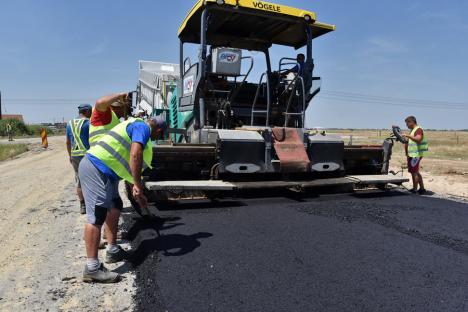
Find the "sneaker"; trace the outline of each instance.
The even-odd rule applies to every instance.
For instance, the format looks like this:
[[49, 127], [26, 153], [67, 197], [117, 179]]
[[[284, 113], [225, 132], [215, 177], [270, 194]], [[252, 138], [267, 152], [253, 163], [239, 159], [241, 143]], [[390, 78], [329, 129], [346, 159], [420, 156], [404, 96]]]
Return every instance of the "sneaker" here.
[[122, 261], [128, 258], [128, 254], [125, 250], [120, 247], [122, 246], [118, 246], [118, 249], [120, 249], [116, 252], [109, 252], [107, 249], [106, 253], [105, 262], [108, 263], [114, 263]]
[[80, 202], [80, 212], [82, 215], [86, 214], [86, 207], [84, 202]]
[[418, 190], [416, 189], [412, 189], [408, 191], [413, 194], [419, 193], [418, 192]]
[[418, 193], [419, 195], [423, 195], [427, 194], [427, 190], [425, 189], [419, 189]]
[[98, 270], [94, 271], [90, 271], [86, 265], [84, 270], [83, 273], [83, 282], [90, 283], [115, 283], [119, 281], [120, 281], [121, 277], [118, 273], [112, 272], [103, 266], [102, 262]]

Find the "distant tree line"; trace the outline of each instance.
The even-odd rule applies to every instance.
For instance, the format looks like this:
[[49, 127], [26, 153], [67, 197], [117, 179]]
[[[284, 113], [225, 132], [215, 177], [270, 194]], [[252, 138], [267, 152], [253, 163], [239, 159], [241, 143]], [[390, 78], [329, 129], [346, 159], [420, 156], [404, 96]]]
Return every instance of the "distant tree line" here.
[[[7, 136], [7, 124], [10, 124], [13, 132], [13, 136], [37, 136], [41, 134], [41, 129], [45, 126], [37, 125], [28, 125], [21, 121], [14, 119], [2, 119], [0, 122], [0, 136]], [[51, 128], [45, 127], [48, 134], [52, 133]]]

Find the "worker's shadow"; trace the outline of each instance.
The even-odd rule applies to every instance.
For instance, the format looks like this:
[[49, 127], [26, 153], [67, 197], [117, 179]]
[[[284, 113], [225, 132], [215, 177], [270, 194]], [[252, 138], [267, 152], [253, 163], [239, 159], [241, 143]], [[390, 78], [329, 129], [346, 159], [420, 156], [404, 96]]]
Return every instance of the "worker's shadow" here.
[[137, 238], [138, 234], [144, 231], [148, 230], [153, 231], [159, 234], [160, 231], [166, 230], [174, 228], [178, 226], [185, 225], [185, 223], [177, 222], [182, 218], [178, 217], [167, 217], [161, 218], [157, 217], [152, 219], [147, 219], [139, 217], [135, 217], [133, 220], [133, 225], [128, 229], [126, 233], [126, 237], [129, 241], [133, 241]]
[[135, 249], [131, 253], [129, 259], [133, 266], [137, 267], [143, 263], [147, 257], [157, 252], [157, 256], [170, 257], [182, 256], [192, 252], [196, 249], [201, 246], [200, 239], [212, 237], [213, 234], [204, 232], [201, 232], [190, 235], [177, 234], [157, 235], [155, 237], [148, 239], [143, 239]]
[[[160, 232], [165, 230], [172, 229], [178, 226], [184, 225], [184, 223], [178, 222], [181, 218], [177, 217], [166, 217], [164, 218], [149, 219], [139, 218], [134, 218], [134, 223], [127, 232], [127, 239], [133, 242], [133, 249], [129, 253], [129, 261], [133, 267], [137, 267], [143, 263], [148, 256], [158, 256], [169, 257], [182, 256], [192, 252], [201, 245], [200, 239], [207, 238], [213, 236], [211, 233], [201, 232], [190, 235], [178, 234], [161, 234]], [[128, 266], [122, 266], [115, 271], [119, 272], [128, 271]]]

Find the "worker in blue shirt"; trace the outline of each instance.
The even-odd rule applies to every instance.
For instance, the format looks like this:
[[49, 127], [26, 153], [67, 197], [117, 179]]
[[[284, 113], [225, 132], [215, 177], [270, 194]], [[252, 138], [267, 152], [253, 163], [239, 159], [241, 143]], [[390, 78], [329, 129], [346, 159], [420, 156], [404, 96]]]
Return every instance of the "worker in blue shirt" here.
[[305, 63], [305, 55], [301, 53], [297, 55], [296, 59], [297, 63], [294, 67], [290, 69], [285, 71], [286, 72], [281, 73], [281, 76], [285, 77], [289, 75], [290, 73], [294, 73], [301, 77], [304, 75]]
[[66, 145], [70, 162], [74, 168], [76, 185], [76, 189], [77, 195], [80, 201], [80, 210], [81, 214], [85, 214], [86, 210], [80, 182], [78, 175], [79, 164], [90, 147], [89, 142], [89, 121], [92, 111], [91, 105], [87, 104], [83, 104], [78, 107], [79, 115], [78, 117], [69, 121], [66, 130]]
[[163, 133], [167, 126], [165, 120], [161, 115], [145, 120], [132, 118], [116, 126], [94, 144], [86, 154], [79, 167], [79, 173], [86, 205], [87, 223], [85, 227], [85, 236], [87, 259], [85, 268], [83, 272], [83, 281], [90, 282], [112, 283], [120, 280], [119, 274], [107, 270], [98, 258], [98, 250], [102, 225], [106, 224], [108, 231], [106, 233], [107, 247], [105, 263], [116, 263], [128, 258], [127, 253], [116, 242], [119, 218], [123, 205], [119, 195], [118, 185], [121, 178], [132, 185], [132, 195], [142, 209], [147, 210], [147, 200], [144, 194], [141, 174], [144, 168], [151, 166], [152, 158], [152, 144], [150, 140], [154, 140]]

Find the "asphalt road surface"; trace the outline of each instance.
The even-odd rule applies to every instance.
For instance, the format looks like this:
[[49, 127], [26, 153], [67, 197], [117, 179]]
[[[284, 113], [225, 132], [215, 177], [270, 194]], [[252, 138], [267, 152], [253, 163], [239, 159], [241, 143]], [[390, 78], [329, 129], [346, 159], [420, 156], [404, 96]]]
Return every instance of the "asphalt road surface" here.
[[468, 204], [392, 192], [348, 195], [330, 195], [310, 198], [282, 197], [255, 199], [233, 199], [210, 204], [190, 203], [173, 207], [159, 207], [164, 210], [158, 213], [166, 219], [158, 235], [154, 223], [144, 221], [136, 217], [127, 217], [125, 225], [133, 242], [133, 264], [136, 268], [136, 310], [141, 311], [244, 311], [468, 311]]

